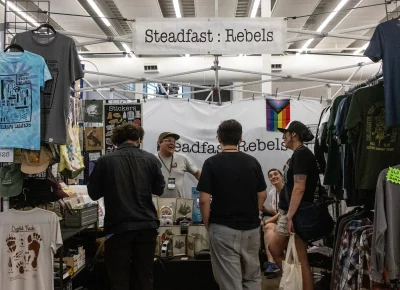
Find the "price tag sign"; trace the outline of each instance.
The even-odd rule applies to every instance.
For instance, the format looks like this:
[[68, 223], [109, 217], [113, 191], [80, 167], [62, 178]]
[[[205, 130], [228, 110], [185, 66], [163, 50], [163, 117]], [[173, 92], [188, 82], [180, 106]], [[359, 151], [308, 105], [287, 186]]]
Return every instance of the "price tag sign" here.
[[10, 148], [0, 148], [0, 162], [5, 162], [3, 163], [12, 162], [14, 161], [14, 149]]

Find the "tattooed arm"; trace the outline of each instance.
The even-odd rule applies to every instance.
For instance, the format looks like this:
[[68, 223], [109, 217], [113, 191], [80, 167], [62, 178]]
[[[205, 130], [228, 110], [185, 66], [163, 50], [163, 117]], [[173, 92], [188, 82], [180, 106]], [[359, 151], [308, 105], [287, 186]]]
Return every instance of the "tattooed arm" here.
[[291, 221], [299, 206], [304, 194], [306, 183], [307, 175], [304, 175], [300, 174], [298, 175], [294, 175], [294, 187], [292, 193], [290, 204], [287, 216], [289, 222], [288, 223], [288, 228], [290, 228], [290, 233], [291, 232], [293, 232], [293, 228], [291, 225]]

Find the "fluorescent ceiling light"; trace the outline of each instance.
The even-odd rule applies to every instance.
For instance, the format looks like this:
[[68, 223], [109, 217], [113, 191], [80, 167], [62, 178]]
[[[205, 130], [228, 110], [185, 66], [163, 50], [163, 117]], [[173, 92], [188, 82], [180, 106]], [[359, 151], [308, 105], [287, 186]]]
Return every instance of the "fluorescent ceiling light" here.
[[131, 53], [131, 49], [129, 47], [126, 43], [122, 43], [122, 45], [124, 48], [126, 52]]
[[[27, 12], [22, 12], [24, 11], [20, 9], [15, 5], [9, 1], [8, 0], [7, 4], [9, 8], [18, 14], [24, 19], [32, 26], [39, 26], [39, 23], [35, 19], [30, 16], [29, 16]], [[2, 0], [3, 3], [6, 3], [4, 2], [6, 1]]]
[[319, 32], [321, 32], [329, 23], [343, 7], [348, 1], [349, 0], [342, 0], [336, 7], [329, 15], [319, 27], [317, 30]]
[[175, 12], [177, 18], [181, 18], [182, 17], [180, 9], [179, 0], [173, 0], [173, 4]]
[[256, 16], [257, 12], [258, 9], [260, 4], [260, 0], [254, 0], [252, 10], [250, 16], [250, 17], [254, 18]]
[[307, 41], [302, 47], [296, 55], [299, 55], [300, 54], [308, 48], [308, 47], [314, 39], [314, 38], [308, 40]]
[[190, 57], [190, 54], [185, 54], [185, 57]]
[[359, 54], [366, 49], [367, 49], [368, 45], [369, 47], [369, 42], [367, 42], [367, 43], [358, 49], [352, 54], [356, 55]]
[[[319, 32], [321, 32], [330, 22], [336, 15], [344, 6], [349, 0], [341, 0], [334, 10], [333, 10], [318, 28], [316, 31]], [[299, 54], [305, 50], [306, 50], [308, 46], [314, 39], [311, 39], [306, 42], [306, 43], [301, 49], [298, 54]]]
[[106, 17], [97, 5], [93, 0], [87, 0], [90, 5], [92, 8], [102, 20], [107, 27], [110, 27], [111, 25], [111, 24], [107, 18], [104, 17]]

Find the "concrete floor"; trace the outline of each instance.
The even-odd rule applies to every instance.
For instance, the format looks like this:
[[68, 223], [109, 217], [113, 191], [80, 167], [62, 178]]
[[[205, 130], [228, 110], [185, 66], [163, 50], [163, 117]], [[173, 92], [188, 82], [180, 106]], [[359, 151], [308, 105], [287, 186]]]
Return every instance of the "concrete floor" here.
[[263, 276], [262, 285], [262, 290], [277, 290], [279, 289], [280, 277], [279, 278], [271, 279], [267, 279], [264, 277]]

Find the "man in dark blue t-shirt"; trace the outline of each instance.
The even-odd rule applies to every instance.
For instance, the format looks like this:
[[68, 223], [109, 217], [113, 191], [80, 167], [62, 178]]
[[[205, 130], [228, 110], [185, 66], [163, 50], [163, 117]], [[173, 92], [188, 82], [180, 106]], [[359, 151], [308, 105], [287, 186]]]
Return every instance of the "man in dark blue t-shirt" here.
[[[210, 158], [205, 161], [197, 188], [200, 193], [200, 207], [204, 223], [209, 231], [211, 246], [211, 260], [214, 276], [221, 290], [239, 290], [243, 289], [254, 290], [261, 290], [261, 284], [260, 265], [258, 256], [260, 245], [260, 213], [267, 196], [265, 179], [259, 162], [253, 157], [242, 152], [238, 152], [238, 146], [242, 141], [242, 125], [234, 120], [228, 120], [221, 123], [217, 132], [222, 152]], [[212, 205], [209, 204], [212, 195]]]

